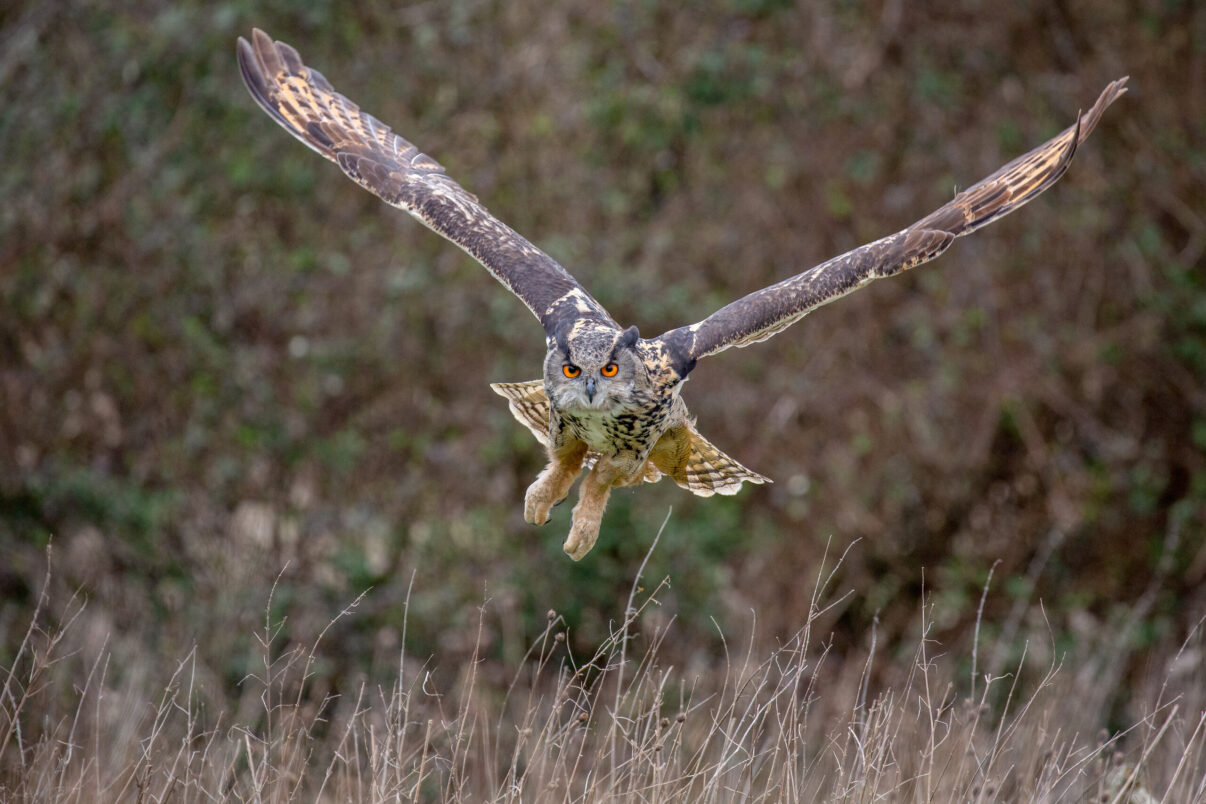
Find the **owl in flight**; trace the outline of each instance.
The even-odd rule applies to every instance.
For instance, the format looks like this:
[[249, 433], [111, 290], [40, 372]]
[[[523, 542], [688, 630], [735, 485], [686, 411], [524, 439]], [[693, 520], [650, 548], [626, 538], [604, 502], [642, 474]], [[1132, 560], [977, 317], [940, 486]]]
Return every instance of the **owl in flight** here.
[[389, 204], [403, 209], [471, 255], [532, 311], [545, 329], [547, 348], [542, 380], [491, 385], [508, 402], [511, 412], [546, 447], [549, 463], [527, 490], [523, 512], [528, 523], [543, 524], [586, 466], [564, 551], [578, 561], [595, 545], [610, 489], [669, 477], [696, 495], [735, 494], [744, 482], [770, 482], [726, 455], [699, 434], [679, 391], [700, 358], [767, 339], [818, 307], [882, 277], [890, 276], [936, 258], [957, 238], [999, 218], [1034, 198], [1064, 175], [1079, 144], [1091, 133], [1105, 109], [1125, 91], [1126, 77], [1109, 84], [1088, 112], [1053, 139], [1011, 162], [911, 226], [738, 299], [696, 323], [646, 339], [633, 327], [623, 328], [562, 266], [492, 215], [474, 196], [445, 174], [441, 165], [335, 90], [323, 75], [303, 63], [296, 50], [256, 29], [251, 42], [239, 37], [237, 51], [242, 76], [254, 100], [285, 129], [323, 156], [337, 163], [347, 176]]

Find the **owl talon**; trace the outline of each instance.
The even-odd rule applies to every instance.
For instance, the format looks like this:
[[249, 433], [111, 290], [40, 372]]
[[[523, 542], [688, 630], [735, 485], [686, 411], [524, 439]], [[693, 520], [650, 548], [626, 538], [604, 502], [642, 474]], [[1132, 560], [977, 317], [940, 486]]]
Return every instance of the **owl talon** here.
[[563, 546], [564, 552], [575, 561], [581, 560], [595, 545], [599, 535], [601, 523], [601, 517], [583, 516], [579, 511], [575, 511], [575, 518], [569, 534]]
[[525, 521], [533, 525], [543, 525], [548, 523], [551, 519], [551, 505], [544, 503], [540, 500], [530, 490], [525, 499]]
[[553, 455], [550, 462], [526, 491], [524, 509], [525, 519], [529, 524], [538, 525], [546, 524], [551, 518], [551, 509], [565, 500], [573, 482], [580, 470], [582, 457], [585, 453], [585, 445], [582, 445], [571, 454], [563, 458]]
[[576, 562], [580, 561], [591, 551], [591, 547], [595, 546], [595, 542], [598, 538], [597, 532], [594, 539], [583, 539], [570, 532], [569, 537], [561, 547], [566, 553], [571, 558]]
[[525, 520], [531, 525], [544, 525], [551, 521], [551, 510], [553, 506], [559, 503], [550, 501], [543, 485], [539, 481], [531, 486], [525, 496]]

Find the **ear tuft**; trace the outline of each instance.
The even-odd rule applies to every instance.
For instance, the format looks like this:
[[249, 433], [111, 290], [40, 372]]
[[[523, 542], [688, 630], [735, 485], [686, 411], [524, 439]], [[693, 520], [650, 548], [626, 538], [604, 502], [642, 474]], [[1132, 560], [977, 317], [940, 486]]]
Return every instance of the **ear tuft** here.
[[638, 329], [634, 324], [624, 331], [617, 345], [622, 348], [630, 348], [634, 346], [636, 342], [640, 337]]

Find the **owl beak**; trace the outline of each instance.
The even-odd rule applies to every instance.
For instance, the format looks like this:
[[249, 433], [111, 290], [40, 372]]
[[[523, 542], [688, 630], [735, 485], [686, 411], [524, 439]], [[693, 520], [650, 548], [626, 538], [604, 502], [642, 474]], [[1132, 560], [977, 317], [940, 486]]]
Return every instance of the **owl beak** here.
[[595, 394], [595, 379], [593, 377], [586, 379], [586, 393], [588, 402], [592, 402]]

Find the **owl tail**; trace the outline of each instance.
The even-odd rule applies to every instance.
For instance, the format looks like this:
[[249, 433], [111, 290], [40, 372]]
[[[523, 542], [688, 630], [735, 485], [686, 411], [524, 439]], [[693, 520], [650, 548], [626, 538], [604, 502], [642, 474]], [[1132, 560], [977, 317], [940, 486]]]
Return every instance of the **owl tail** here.
[[[670, 476], [677, 484], [699, 496], [732, 495], [739, 491], [743, 482], [756, 484], [771, 483], [770, 479], [752, 471], [718, 449], [700, 434], [691, 421], [664, 434], [652, 452], [643, 476], [644, 482], [657, 482], [663, 473]], [[549, 442], [550, 414], [548, 400], [541, 380], [527, 382], [490, 384], [493, 390], [508, 400], [510, 412], [522, 424], [529, 429], [541, 444], [547, 446]], [[595, 454], [588, 454], [587, 468], [594, 465]]]
[[509, 408], [514, 418], [530, 430], [540, 443], [547, 447], [550, 440], [550, 410], [547, 396], [544, 389], [542, 380], [513, 383], [492, 383], [491, 389], [508, 400]]
[[667, 472], [677, 484], [697, 495], [706, 497], [714, 494], [733, 495], [739, 491], [744, 481], [754, 484], [772, 483], [770, 479], [751, 470], [721, 451], [699, 434], [692, 423], [688, 422], [685, 427], [689, 446], [685, 462], [677, 471]]

